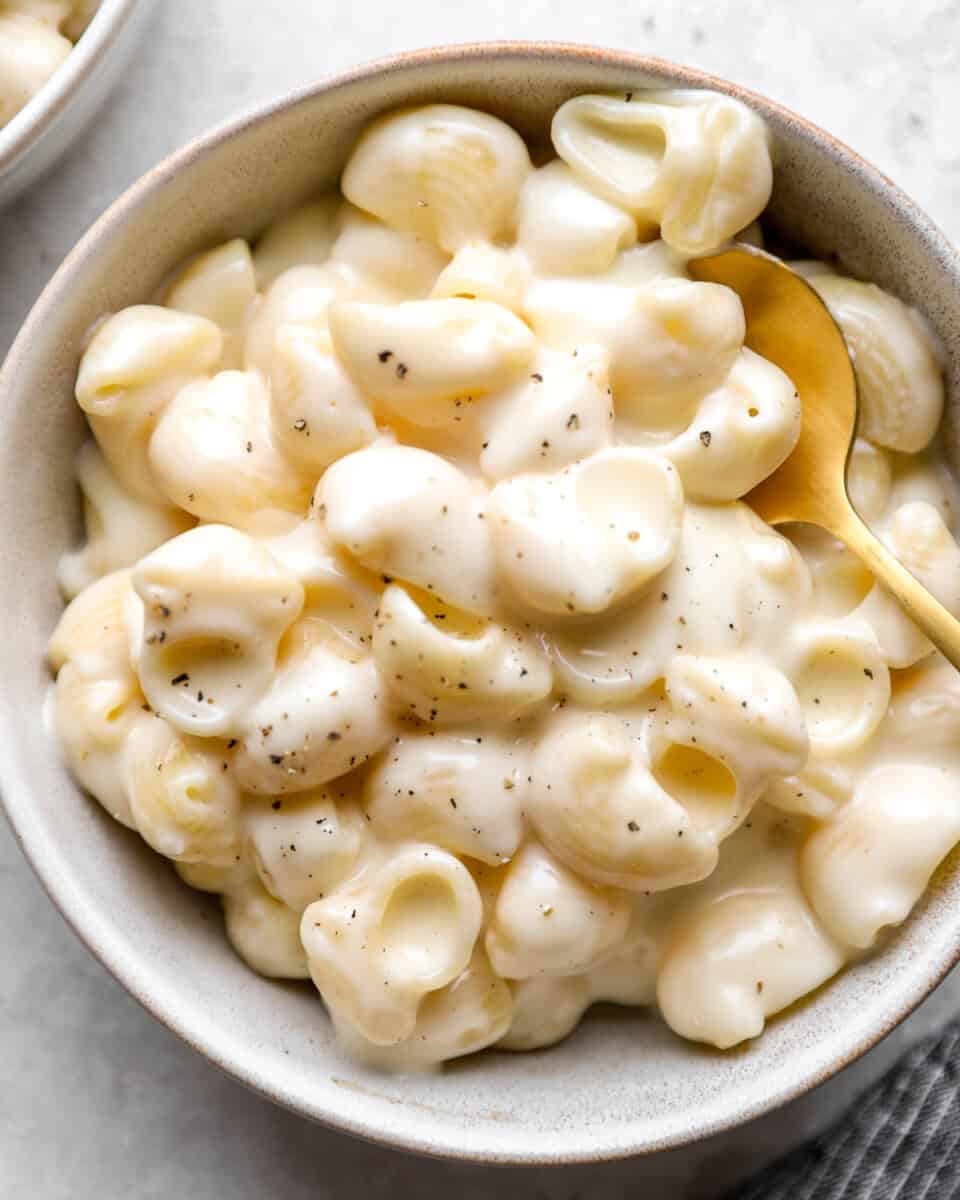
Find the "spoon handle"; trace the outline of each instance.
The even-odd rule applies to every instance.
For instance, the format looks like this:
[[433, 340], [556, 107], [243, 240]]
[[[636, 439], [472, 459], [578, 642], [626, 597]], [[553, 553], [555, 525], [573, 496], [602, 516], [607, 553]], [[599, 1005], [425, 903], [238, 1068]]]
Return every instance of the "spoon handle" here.
[[960, 671], [960, 622], [901, 563], [850, 507], [833, 531], [863, 562], [877, 579], [882, 582], [900, 603], [908, 616], [950, 662]]

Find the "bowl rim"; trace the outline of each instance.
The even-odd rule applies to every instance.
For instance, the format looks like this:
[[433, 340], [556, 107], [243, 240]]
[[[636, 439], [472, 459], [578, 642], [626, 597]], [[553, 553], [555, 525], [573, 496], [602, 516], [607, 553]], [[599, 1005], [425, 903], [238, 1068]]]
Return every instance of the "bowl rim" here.
[[57, 119], [114, 46], [140, 0], [102, 0], [87, 27], [66, 59], [50, 78], [13, 118], [0, 128], [0, 176], [12, 168], [17, 162]]
[[[639, 1139], [603, 1129], [554, 1138], [546, 1149], [533, 1138], [522, 1154], [496, 1146], [496, 1136], [479, 1145], [462, 1146], [448, 1135], [434, 1136], [423, 1121], [387, 1130], [377, 1118], [348, 1116], [325, 1104], [306, 1107], [221, 1046], [205, 1043], [178, 1009], [168, 1010], [114, 942], [110, 921], [89, 912], [72, 881], [57, 874], [45, 860], [43, 827], [33, 821], [30, 806], [8, 748], [14, 733], [0, 707], [0, 801], [20, 848], [48, 895], [75, 934], [121, 986], [155, 1018], [230, 1077], [294, 1113], [369, 1142], [440, 1159], [489, 1164], [543, 1166], [606, 1162], [679, 1148], [737, 1128], [816, 1088], [863, 1055], [896, 1028], [934, 989], [960, 960], [960, 941], [931, 961], [892, 1011], [881, 1016], [872, 1027], [826, 1065], [815, 1064], [723, 1114], [708, 1117], [696, 1128]], [[0, 406], [32, 349], [35, 334], [68, 298], [74, 274], [97, 252], [99, 242], [136, 213], [138, 207], [179, 172], [253, 125], [328, 93], [384, 74], [414, 72], [427, 65], [478, 60], [576, 60], [661, 78], [667, 85], [720, 91], [776, 116], [853, 171], [861, 187], [895, 204], [929, 257], [950, 264], [960, 285], [960, 256], [938, 225], [888, 177], [837, 138], [778, 102], [709, 72], [638, 52], [563, 41], [504, 40], [447, 44], [388, 55], [322, 77], [270, 101], [251, 106], [184, 144], [139, 178], [110, 205], [69, 252], [32, 307], [0, 368]], [[98, 15], [127, 16], [138, 0], [105, 0]], [[91, 55], [104, 52], [112, 39], [105, 20]]]

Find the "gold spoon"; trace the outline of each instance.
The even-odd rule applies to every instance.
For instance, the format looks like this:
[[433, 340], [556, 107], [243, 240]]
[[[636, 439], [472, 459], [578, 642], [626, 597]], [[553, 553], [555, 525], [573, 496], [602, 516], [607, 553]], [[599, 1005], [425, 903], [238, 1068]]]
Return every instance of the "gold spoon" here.
[[780, 261], [753, 247], [739, 246], [690, 261], [688, 270], [694, 279], [725, 285], [740, 295], [746, 319], [746, 346], [783, 369], [798, 390], [802, 406], [801, 432], [794, 451], [774, 473], [743, 498], [771, 526], [794, 520], [820, 526], [845, 543], [892, 593], [918, 627], [955, 667], [960, 668], [960, 622], [901, 564], [855, 512], [846, 492], [846, 464], [855, 433], [858, 403], [856, 378], [843, 335], [822, 299], [808, 282]]

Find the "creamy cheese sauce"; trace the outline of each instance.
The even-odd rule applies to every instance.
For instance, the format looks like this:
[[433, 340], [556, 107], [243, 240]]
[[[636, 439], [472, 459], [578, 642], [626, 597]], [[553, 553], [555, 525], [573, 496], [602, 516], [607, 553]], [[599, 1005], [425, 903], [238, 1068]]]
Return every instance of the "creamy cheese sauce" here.
[[[88, 538], [59, 568], [69, 605], [51, 641], [54, 723], [76, 780], [199, 888], [222, 894], [229, 939], [255, 971], [316, 982], [343, 1042], [364, 1059], [395, 1069], [421, 1068], [495, 1044], [526, 1050], [563, 1038], [595, 1000], [656, 1007], [677, 1034], [725, 1048], [761, 1033], [765, 1020], [824, 982], [908, 914], [960, 832], [960, 682], [846, 549], [814, 529], [771, 530], [742, 499], [787, 457], [798, 435], [801, 399], [783, 372], [743, 347], [744, 314], [733, 292], [689, 279], [688, 258], [741, 236], [755, 243], [771, 184], [770, 143], [762, 123], [737, 101], [705, 92], [643, 92], [571, 99], [553, 118], [554, 161], [535, 169], [520, 137], [493, 116], [441, 104], [381, 117], [357, 142], [341, 190], [283, 218], [253, 246], [235, 239], [186, 263], [154, 304], [109, 315], [97, 326], [80, 368], [76, 394], [95, 435], [77, 459]], [[939, 348], [921, 316], [877, 289], [808, 262], [798, 265], [830, 304], [856, 355], [866, 433], [852, 455], [849, 486], [858, 508], [927, 586], [960, 613], [957, 491], [934, 438], [944, 404]]]

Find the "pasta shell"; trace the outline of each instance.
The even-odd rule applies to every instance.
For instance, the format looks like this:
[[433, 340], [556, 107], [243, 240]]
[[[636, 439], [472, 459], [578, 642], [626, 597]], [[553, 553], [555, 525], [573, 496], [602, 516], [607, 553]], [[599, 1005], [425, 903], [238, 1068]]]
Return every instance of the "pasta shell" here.
[[383, 757], [366, 778], [363, 807], [373, 834], [388, 840], [419, 839], [494, 866], [504, 865], [512, 858], [523, 836], [523, 814], [527, 792], [527, 764], [524, 750], [506, 739], [488, 735], [479, 744], [475, 737], [456, 733], [432, 736], [406, 736], [398, 738], [389, 755]]
[[479, 458], [482, 474], [494, 481], [528, 473], [556, 471], [612, 444], [614, 416], [609, 385], [608, 356], [600, 346], [586, 345], [576, 355], [566, 352], [543, 350], [534, 363], [535, 370], [511, 388], [487, 401], [482, 410], [484, 440]]
[[284, 215], [270, 225], [255, 244], [252, 257], [258, 289], [267, 289], [279, 275], [296, 266], [321, 266], [327, 261], [337, 234], [337, 217], [343, 205], [339, 196], [332, 195], [301, 206]]
[[235, 763], [236, 775], [246, 790], [258, 794], [287, 794], [315, 788], [355, 768], [382, 748], [395, 732], [386, 705], [385, 689], [371, 657], [340, 652], [339, 646], [320, 643], [282, 665], [263, 696], [247, 712]]
[[626, 896], [614, 890], [591, 886], [550, 856], [548, 852], [535, 843], [527, 843], [507, 870], [484, 941], [486, 951], [498, 976], [520, 979], [536, 975], [574, 975], [582, 972], [604, 957], [625, 935], [629, 921], [629, 906]]
[[488, 114], [456, 106], [435, 104], [390, 114], [373, 123], [361, 136], [347, 164], [340, 186], [348, 200], [395, 228], [425, 236], [450, 253], [472, 241], [490, 241], [511, 231], [519, 190], [531, 166], [524, 141], [510, 127]]
[[242, 339], [246, 320], [258, 293], [250, 249], [244, 239], [234, 239], [193, 259], [176, 274], [167, 291], [165, 303], [169, 309], [198, 315], [216, 323], [224, 333], [224, 348], [220, 365], [223, 369], [242, 365]]
[[853, 357], [860, 393], [860, 432], [863, 437], [885, 448], [911, 453], [922, 450], [934, 436], [943, 414], [944, 390], [941, 364], [942, 352], [933, 333], [921, 315], [875, 285], [831, 275], [815, 276], [811, 281], [836, 318]]
[[462, 247], [436, 279], [431, 294], [432, 298], [450, 298], [486, 301], [502, 306], [518, 315], [522, 313], [524, 299], [531, 280], [531, 268], [525, 256], [515, 249], [502, 249], [483, 242]]
[[875, 636], [866, 621], [851, 618], [841, 621], [810, 621], [801, 623], [792, 630], [784, 645], [784, 668], [797, 693], [809, 734], [811, 753], [816, 756], [845, 756], [863, 747], [872, 736], [886, 713], [890, 697], [890, 675]]
[[269, 509], [301, 514], [306, 509], [314, 482], [312, 473], [301, 475], [292, 469], [275, 442], [268, 393], [258, 373], [227, 370], [206, 381], [198, 381], [181, 390], [165, 411], [151, 437], [148, 456], [153, 474], [171, 502], [202, 519], [243, 527]]
[[702, 398], [725, 382], [742, 347], [745, 327], [740, 297], [726, 287], [676, 278], [659, 278], [641, 286], [631, 287], [590, 280], [547, 280], [536, 283], [526, 296], [525, 309], [533, 330], [546, 345], [559, 350], [578, 351], [586, 342], [600, 345], [608, 352], [615, 413], [633, 441], [652, 433], [677, 435], [689, 425]]
[[422, 235], [399, 231], [353, 206], [346, 205], [338, 220], [339, 233], [331, 249], [331, 260], [347, 267], [359, 277], [389, 294], [397, 301], [421, 299], [429, 296], [438, 277], [449, 262], [449, 256], [438, 249], [434, 243]]
[[460, 420], [464, 405], [511, 384], [532, 360], [536, 345], [528, 327], [509, 310], [485, 301], [460, 299], [435, 299], [389, 306], [346, 302], [333, 305], [328, 316], [335, 350], [354, 382], [386, 412], [421, 426], [450, 425]]
[[[333, 894], [308, 906], [302, 917], [301, 936], [313, 978], [337, 1024], [344, 1024], [375, 1045], [393, 1045], [412, 1035], [420, 1003], [426, 995], [452, 983], [469, 965], [481, 924], [482, 907], [478, 891], [467, 869], [454, 857], [433, 846], [409, 842], [378, 867], [364, 873]], [[429, 908], [429, 936], [425, 936], [424, 915]]]
[[333, 786], [286, 797], [278, 804], [275, 800], [251, 798], [246, 802], [242, 820], [244, 834], [259, 876], [265, 888], [277, 899], [299, 913], [311, 903], [331, 891], [351, 874], [361, 853], [366, 838], [362, 816], [354, 805], [355, 798], [348, 783], [341, 781]]
[[228, 891], [223, 898], [226, 935], [237, 954], [257, 973], [270, 978], [301, 980], [310, 976], [307, 960], [299, 935], [300, 915], [271, 896], [255, 878], [246, 886]]
[[652, 892], [692, 883], [709, 875], [718, 862], [717, 840], [691, 820], [685, 808], [656, 782], [642, 753], [619, 719], [609, 714], [565, 714], [553, 722], [535, 752], [527, 812], [540, 838], [555, 856], [588, 881], [638, 892]]
[[44, 85], [67, 58], [73, 48], [70, 41], [45, 22], [25, 14], [0, 12], [0, 128], [12, 119]]
[[489, 515], [498, 572], [524, 606], [559, 616], [602, 612], [641, 587], [671, 563], [679, 543], [684, 497], [676, 469], [657, 453], [618, 446], [600, 451], [555, 475], [524, 475], [498, 484], [490, 498]]
[[408, 590], [392, 584], [384, 592], [373, 637], [373, 654], [385, 683], [407, 711], [430, 723], [452, 724], [473, 720], [509, 721], [546, 697], [552, 688], [552, 673], [545, 654], [533, 636], [497, 623], [467, 618], [421, 594], [419, 604]]
[[157, 306], [143, 305], [128, 308], [108, 318], [98, 327], [80, 363], [76, 389], [77, 402], [87, 414], [92, 431], [104, 455], [122, 485], [138, 497], [161, 503], [166, 502], [152, 475], [148, 457], [149, 439], [165, 407], [183, 386], [210, 373], [222, 359], [223, 335], [213, 322], [191, 314], [179, 313]]
[[632, 246], [637, 241], [637, 223], [628, 212], [591, 192], [563, 162], [554, 161], [529, 175], [520, 196], [518, 222], [517, 243], [538, 270], [546, 275], [598, 274], [610, 268], [619, 252]]
[[945, 768], [902, 763], [879, 766], [861, 779], [852, 802], [810, 836], [801, 853], [801, 877], [806, 894], [822, 923], [843, 944], [860, 949], [872, 947], [881, 928], [902, 923], [921, 896], [935, 868], [960, 838], [960, 802], [951, 772]]
[[215, 737], [239, 729], [243, 714], [268, 685], [275, 669], [278, 640], [297, 618], [303, 605], [303, 588], [296, 576], [283, 568], [263, 547], [242, 533], [226, 526], [202, 525], [166, 543], [139, 563], [133, 575], [134, 587], [143, 603], [145, 617], [138, 657], [140, 681], [153, 708], [184, 733]]
[[857, 437], [848, 460], [846, 481], [849, 498], [860, 515], [867, 523], [872, 525], [880, 521], [886, 513], [892, 490], [892, 473], [891, 454], [861, 438]]
[[329, 335], [307, 325], [280, 325], [275, 339], [270, 375], [270, 405], [273, 428], [278, 444], [289, 459], [297, 465], [305, 476], [315, 482], [327, 466], [338, 458], [373, 441], [377, 433], [375, 421], [365, 401], [333, 353]]
[[801, 898], [784, 889], [772, 890], [735, 892], [701, 908], [685, 924], [666, 951], [657, 982], [657, 998], [663, 1018], [678, 1035], [725, 1049], [762, 1033], [766, 1019], [822, 984], [842, 967], [846, 955], [821, 928]]
[[593, 999], [589, 979], [585, 976], [536, 976], [510, 982], [513, 999], [513, 1012], [510, 1027], [497, 1045], [506, 1050], [524, 1052], [556, 1044], [568, 1036], [574, 1030]]
[[552, 136], [558, 155], [597, 193], [641, 217], [659, 223], [663, 240], [687, 253], [702, 253], [724, 242], [753, 221], [764, 210], [772, 190], [772, 165], [768, 132], [762, 120], [737, 100], [705, 91], [642, 91], [633, 100], [601, 95], [582, 95], [566, 102], [553, 117]]
[[489, 614], [493, 603], [494, 577], [488, 525], [484, 510], [488, 494], [448, 461], [426, 451], [382, 441], [340, 459], [325, 471], [316, 495], [316, 510], [324, 519], [329, 536], [362, 565], [385, 576], [406, 581], [455, 606], [474, 613]]
[[743, 348], [723, 386], [704, 397], [688, 430], [666, 445], [662, 452], [678, 467], [685, 493], [698, 500], [713, 501], [739, 499], [776, 470], [792, 451], [800, 434], [800, 398], [790, 379], [774, 364]]
[[483, 949], [478, 945], [467, 968], [450, 984], [427, 994], [418, 1008], [415, 1026], [408, 1038], [391, 1046], [375, 1046], [357, 1034], [348, 1024], [341, 1022], [337, 1028], [346, 1045], [360, 1060], [379, 1070], [409, 1072], [479, 1051], [500, 1039], [509, 1028], [513, 1009], [513, 998], [509, 985], [495, 974]]
[[162, 719], [139, 723], [125, 744], [124, 763], [131, 809], [138, 831], [153, 849], [171, 859], [225, 867], [238, 859], [240, 798], [230, 770], [223, 769], [226, 764], [224, 746], [184, 739]]
[[77, 479], [83, 496], [86, 542], [80, 549], [63, 556], [58, 565], [58, 580], [65, 595], [73, 597], [105, 574], [130, 566], [168, 540], [192, 527], [195, 522], [192, 516], [172, 506], [155, 504], [132, 494], [120, 485], [95, 442], [89, 441], [82, 446], [75, 461]]

